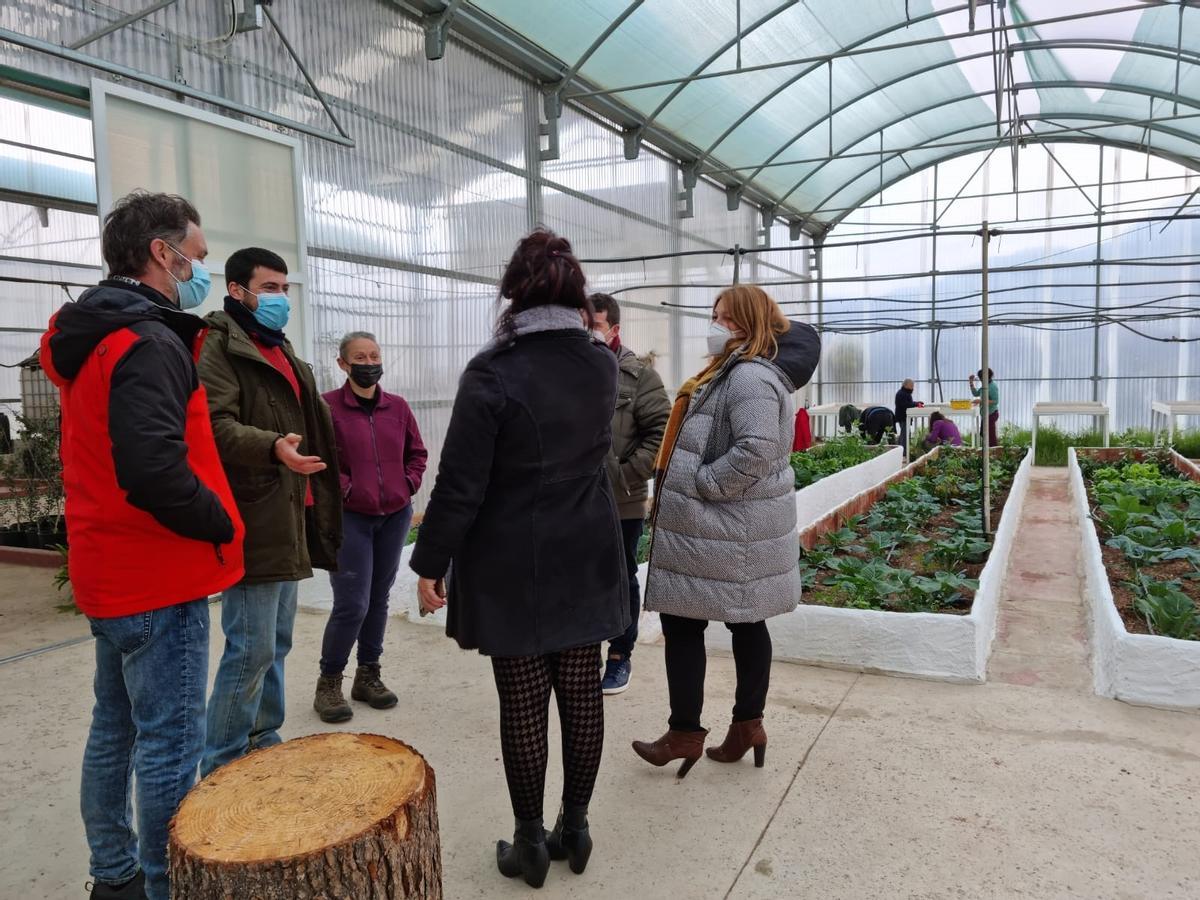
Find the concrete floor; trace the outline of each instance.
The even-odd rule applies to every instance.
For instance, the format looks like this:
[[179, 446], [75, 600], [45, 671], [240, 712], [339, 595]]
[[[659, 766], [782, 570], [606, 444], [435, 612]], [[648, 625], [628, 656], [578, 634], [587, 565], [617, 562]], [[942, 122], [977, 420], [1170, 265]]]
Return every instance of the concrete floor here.
[[[556, 864], [541, 897], [740, 898], [1200, 898], [1200, 859], [1192, 850], [1200, 840], [1200, 716], [1141, 708], [1091, 696], [1078, 649], [1078, 587], [1068, 555], [1074, 531], [1055, 519], [1055, 473], [1039, 473], [1003, 607], [992, 681], [982, 686], [951, 685], [783, 664], [775, 666], [767, 722], [771, 741], [765, 770], [702, 761], [683, 782], [643, 763], [628, 749], [631, 738], [654, 738], [665, 728], [665, 682], [661, 647], [638, 647], [632, 689], [607, 701], [609, 739], [592, 812], [596, 849], [586, 875], [578, 877]], [[392, 734], [421, 749], [437, 772], [447, 898], [526, 896], [528, 888], [497, 875], [493, 842], [511, 828], [498, 744], [495, 700], [487, 660], [459, 650], [436, 631], [394, 620], [386, 643], [385, 674], [403, 698], [395, 711], [377, 712], [361, 706], [347, 729]], [[88, 858], [77, 811], [78, 769], [90, 708], [91, 644], [82, 642], [0, 664], [0, 899], [82, 897]], [[47, 572], [0, 567], [1, 658], [87, 633], [82, 619], [55, 612]], [[288, 737], [325, 730], [310, 708], [323, 616], [301, 614], [288, 673], [292, 713], [285, 731]], [[708, 667], [709, 724], [720, 732], [733, 697], [732, 659], [716, 657]], [[552, 816], [561, 779], [552, 760], [546, 809]]]

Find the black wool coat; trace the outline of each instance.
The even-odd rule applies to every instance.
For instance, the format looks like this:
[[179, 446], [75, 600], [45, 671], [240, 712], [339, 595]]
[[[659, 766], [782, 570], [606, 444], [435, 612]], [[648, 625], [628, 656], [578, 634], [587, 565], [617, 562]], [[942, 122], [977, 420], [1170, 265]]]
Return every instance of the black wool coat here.
[[605, 469], [617, 390], [617, 362], [612, 352], [579, 329], [534, 332], [516, 338], [510, 345], [487, 348], [470, 362], [460, 382], [434, 488], [409, 565], [420, 577], [448, 577], [447, 632], [462, 648], [502, 657], [539, 655], [599, 642], [623, 633], [630, 621], [628, 590], [617, 509]]

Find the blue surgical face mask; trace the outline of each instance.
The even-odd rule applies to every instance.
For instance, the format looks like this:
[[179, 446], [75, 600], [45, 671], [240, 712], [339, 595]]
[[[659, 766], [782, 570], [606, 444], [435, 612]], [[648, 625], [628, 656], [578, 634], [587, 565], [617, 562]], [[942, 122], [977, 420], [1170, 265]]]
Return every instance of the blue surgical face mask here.
[[290, 305], [287, 296], [281, 293], [275, 294], [262, 293], [255, 295], [247, 289], [243, 288], [246, 293], [257, 297], [258, 305], [252, 314], [257, 321], [266, 328], [278, 331], [283, 331], [289, 321]]
[[188, 260], [191, 265], [192, 276], [186, 281], [182, 281], [167, 269], [168, 274], [176, 281], [178, 302], [181, 309], [186, 310], [194, 308], [202, 304], [207, 297], [211, 286], [211, 276], [205, 264], [199, 260], [193, 259], [189, 260], [179, 249], [167, 243], [170, 249], [183, 259]]

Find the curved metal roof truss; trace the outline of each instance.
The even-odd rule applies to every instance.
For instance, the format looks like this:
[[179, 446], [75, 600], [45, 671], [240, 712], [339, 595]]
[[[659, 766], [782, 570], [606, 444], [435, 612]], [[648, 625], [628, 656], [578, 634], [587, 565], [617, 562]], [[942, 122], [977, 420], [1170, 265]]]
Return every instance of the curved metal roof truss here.
[[[454, 20], [474, 22], [471, 38], [512, 59], [512, 46], [524, 47], [521, 63], [546, 85], [548, 116], [564, 100], [586, 104], [616, 122], [626, 134], [626, 156], [634, 156], [642, 140], [657, 144], [680, 161], [687, 183], [706, 174], [775, 214], [819, 234], [844, 217], [847, 209], [917, 170], [1004, 143], [1061, 141], [1098, 143], [1143, 150], [1200, 170], [1200, 4], [1197, 0], [1075, 1], [1066, 13], [1060, 0], [907, 0], [856, 0], [849, 16], [845, 0], [590, 0], [563, 16], [560, 0], [462, 0]], [[392, 0], [432, 15], [447, 7], [447, 0]]]

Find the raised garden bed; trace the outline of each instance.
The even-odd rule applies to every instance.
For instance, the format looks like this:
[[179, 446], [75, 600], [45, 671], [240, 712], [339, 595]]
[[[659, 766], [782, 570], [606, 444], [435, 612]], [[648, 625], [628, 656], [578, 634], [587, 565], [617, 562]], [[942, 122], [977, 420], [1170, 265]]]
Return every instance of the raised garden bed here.
[[[806, 584], [803, 604], [792, 613], [772, 619], [770, 625], [777, 659], [953, 681], [982, 682], [996, 626], [1000, 590], [1029, 477], [1031, 459], [1021, 451], [993, 450], [993, 540], [989, 549], [980, 545], [972, 523], [979, 520], [979, 501], [972, 483], [980, 480], [980, 451], [938, 448], [883, 482], [854, 497], [800, 533]], [[710, 629], [712, 646], [729, 646], [722, 629]]]
[[836, 509], [846, 501], [900, 471], [903, 465], [903, 451], [901, 447], [868, 445], [856, 438], [838, 438], [804, 452], [792, 454], [792, 467], [796, 475], [796, 501], [798, 530], [803, 530]]
[[1200, 709], [1200, 468], [1171, 450], [1072, 448], [1069, 458], [1072, 498], [1079, 518], [1091, 632], [1094, 686], [1097, 693], [1134, 703], [1184, 709]]
[[[868, 445], [856, 437], [835, 439], [818, 445], [807, 452], [792, 454], [792, 467], [797, 485], [796, 497], [798, 529], [802, 530], [831, 512], [848, 499], [898, 472], [903, 464], [901, 447]], [[414, 525], [401, 556], [400, 569], [392, 593], [392, 615], [406, 614], [410, 621], [420, 624], [445, 626], [445, 611], [421, 617], [416, 597], [416, 576], [408, 567], [418, 530]], [[300, 605], [319, 611], [332, 609], [332, 592], [327, 578], [317, 577], [300, 583]], [[639, 549], [639, 580], [644, 589], [646, 582], [646, 560], [650, 536], [647, 529]], [[657, 617], [652, 617], [639, 639], [649, 642], [658, 638]]]

